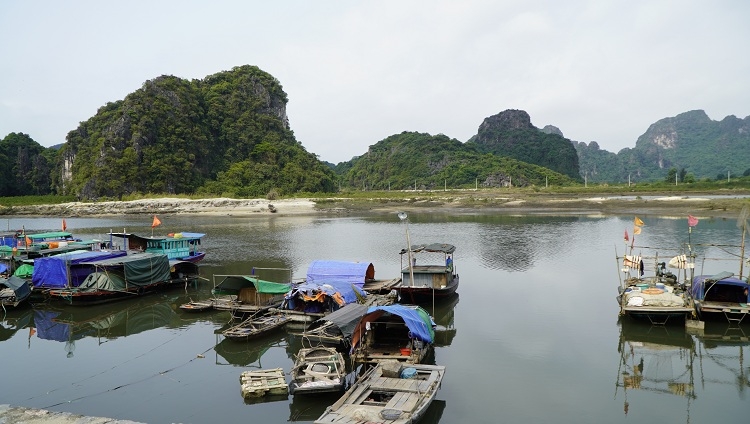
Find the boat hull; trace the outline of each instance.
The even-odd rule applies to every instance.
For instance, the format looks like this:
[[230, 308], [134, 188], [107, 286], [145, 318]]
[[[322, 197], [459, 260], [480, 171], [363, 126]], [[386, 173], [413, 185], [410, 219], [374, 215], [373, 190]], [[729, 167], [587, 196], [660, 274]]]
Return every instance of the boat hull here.
[[399, 293], [400, 298], [402, 302], [419, 303], [431, 302], [433, 299], [437, 300], [447, 298], [456, 293], [459, 285], [459, 279], [457, 275], [451, 283], [443, 288], [439, 288], [423, 287], [403, 285], [396, 288]]

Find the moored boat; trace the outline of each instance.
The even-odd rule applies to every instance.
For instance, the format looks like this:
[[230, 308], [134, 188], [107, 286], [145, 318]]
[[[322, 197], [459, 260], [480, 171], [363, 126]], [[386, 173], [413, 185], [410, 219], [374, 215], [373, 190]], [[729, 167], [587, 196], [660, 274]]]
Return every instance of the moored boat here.
[[0, 278], [0, 308], [4, 310], [7, 308], [15, 308], [24, 304], [31, 294], [31, 286], [28, 280], [12, 275], [7, 278]]
[[223, 336], [228, 339], [238, 341], [244, 341], [267, 334], [274, 330], [279, 329], [284, 325], [290, 321], [290, 318], [282, 315], [274, 314], [269, 314], [261, 316], [249, 318], [238, 324], [227, 329], [222, 332]]
[[419, 306], [395, 304], [391, 305], [370, 307], [365, 315], [359, 321], [353, 331], [351, 343], [350, 355], [355, 362], [367, 363], [394, 359], [408, 363], [421, 363], [427, 356], [434, 341], [434, 323], [427, 312]]
[[435, 243], [431, 244], [413, 245], [408, 250], [404, 249], [400, 251], [401, 263], [401, 283], [395, 287], [403, 301], [411, 303], [423, 303], [448, 297], [457, 292], [459, 281], [459, 277], [454, 262], [454, 253], [456, 249], [454, 245], [443, 243]]
[[742, 323], [750, 314], [750, 284], [747, 279], [740, 278], [729, 272], [723, 272], [715, 275], [700, 275], [693, 278], [692, 295], [694, 299], [696, 312], [701, 320], [718, 320], [736, 323]]
[[324, 412], [314, 423], [318, 424], [331, 423], [359, 423], [357, 422], [403, 424], [416, 422], [422, 417], [435, 398], [445, 374], [445, 367], [434, 365], [404, 365], [395, 361], [385, 363], [380, 363], [371, 368], [350, 387], [345, 394]]
[[291, 380], [289, 388], [291, 394], [309, 394], [341, 391], [344, 387], [346, 371], [344, 356], [334, 348], [318, 346], [320, 347], [302, 348], [295, 356], [295, 362], [291, 372]]
[[142, 236], [130, 233], [122, 232], [109, 232], [110, 244], [113, 248], [129, 251], [146, 252], [162, 254], [166, 255], [170, 260], [175, 260], [186, 261], [195, 263], [201, 261], [207, 253], [198, 249], [205, 234], [188, 232], [175, 233], [165, 236]]

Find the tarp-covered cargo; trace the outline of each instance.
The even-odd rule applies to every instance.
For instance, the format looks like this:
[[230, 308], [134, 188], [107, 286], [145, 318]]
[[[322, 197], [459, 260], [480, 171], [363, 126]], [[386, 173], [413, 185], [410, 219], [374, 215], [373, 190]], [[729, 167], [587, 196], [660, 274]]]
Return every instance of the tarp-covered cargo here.
[[170, 268], [169, 261], [166, 255], [146, 253], [139, 253], [89, 263], [94, 266], [96, 271], [91, 273], [80, 285], [80, 289], [99, 289], [111, 291], [123, 290], [130, 286], [145, 286], [170, 280]]
[[47, 257], [37, 258], [34, 262], [34, 268], [32, 276], [32, 283], [34, 287], [58, 288], [71, 287], [76, 287], [94, 270], [89, 264], [96, 261], [126, 256], [126, 252], [122, 251], [92, 251], [80, 250]]

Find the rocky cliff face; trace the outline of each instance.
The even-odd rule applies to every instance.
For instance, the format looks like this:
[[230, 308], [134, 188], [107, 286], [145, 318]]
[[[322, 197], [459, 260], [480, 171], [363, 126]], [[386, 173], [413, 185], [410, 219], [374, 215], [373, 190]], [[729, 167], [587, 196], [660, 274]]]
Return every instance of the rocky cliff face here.
[[477, 135], [472, 138], [468, 143], [475, 143], [479, 151], [519, 160], [528, 163], [545, 167], [576, 179], [580, 179], [577, 153], [571, 141], [563, 137], [561, 132], [553, 127], [547, 127], [547, 131], [543, 131], [532, 125], [529, 114], [522, 110], [514, 110], [510, 109], [486, 118], [479, 127]]

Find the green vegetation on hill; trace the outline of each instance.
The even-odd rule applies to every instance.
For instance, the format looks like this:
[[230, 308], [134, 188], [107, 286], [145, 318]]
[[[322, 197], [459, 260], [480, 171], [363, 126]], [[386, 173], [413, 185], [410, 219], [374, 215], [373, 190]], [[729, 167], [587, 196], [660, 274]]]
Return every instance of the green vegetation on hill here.
[[68, 134], [67, 143], [62, 147], [60, 166], [64, 164], [72, 171], [69, 179], [60, 181], [59, 192], [85, 198], [120, 197], [133, 193], [162, 193], [173, 194], [196, 193], [245, 197], [266, 195], [272, 191], [282, 195], [299, 191], [316, 192], [332, 191], [336, 185], [334, 173], [297, 142], [288, 126], [285, 109], [287, 98], [278, 81], [256, 67], [242, 66], [198, 80], [188, 81], [172, 76], [163, 76], [149, 81], [123, 100], [107, 104], [93, 117]]
[[526, 163], [513, 159], [479, 152], [474, 145], [461, 143], [444, 135], [434, 135], [412, 132], [405, 132], [385, 138], [371, 147], [367, 153], [344, 164], [339, 164], [336, 169], [342, 176], [342, 183], [354, 189], [392, 189], [396, 190], [413, 189], [430, 189], [442, 188], [446, 186], [453, 188], [494, 187], [541, 185], [568, 185], [576, 183], [571, 178], [543, 167]]

